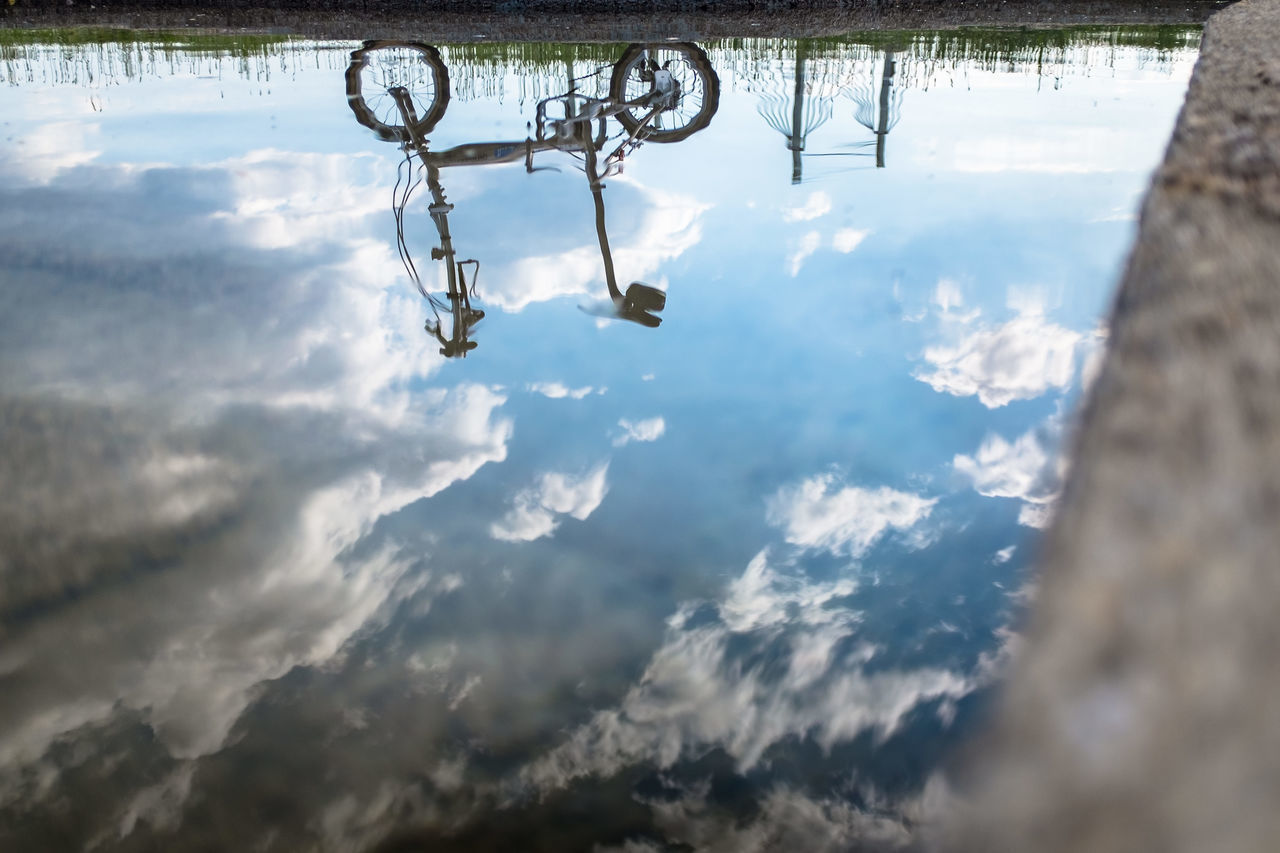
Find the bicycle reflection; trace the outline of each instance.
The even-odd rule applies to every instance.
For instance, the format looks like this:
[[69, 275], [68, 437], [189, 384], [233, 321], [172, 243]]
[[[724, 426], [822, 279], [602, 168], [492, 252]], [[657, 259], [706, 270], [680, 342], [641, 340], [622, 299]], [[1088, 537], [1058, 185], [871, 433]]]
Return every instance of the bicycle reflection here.
[[[607, 97], [592, 97], [577, 91], [579, 81], [602, 74], [603, 69], [581, 78], [569, 76], [567, 92], [538, 101], [532, 135], [521, 141], [467, 143], [437, 153], [430, 150], [427, 136], [443, 117], [449, 100], [448, 71], [436, 47], [404, 41], [368, 41], [353, 53], [346, 75], [347, 99], [358, 121], [386, 141], [397, 142], [405, 155], [393, 194], [398, 250], [407, 272], [429, 304], [434, 317], [425, 327], [441, 344], [440, 354], [461, 358], [478, 346], [471, 336], [485, 312], [473, 306], [480, 265], [477, 259], [458, 260], [447, 218], [454, 206], [447, 201], [440, 177], [442, 168], [524, 161], [528, 173], [536, 172], [534, 156], [548, 149], [568, 153], [578, 160], [593, 195], [597, 236], [612, 310], [608, 315], [652, 328], [660, 325], [667, 294], [642, 282], [631, 282], [624, 293], [618, 285], [607, 232], [603, 192], [606, 178], [621, 173], [626, 157], [646, 142], [673, 144], [707, 127], [718, 106], [719, 82], [702, 48], [686, 43], [629, 45], [611, 68]], [[425, 285], [410, 254], [404, 233], [404, 212], [424, 179], [431, 197], [428, 209], [441, 243], [431, 250], [431, 259], [445, 261], [447, 289], [442, 299]], [[610, 118], [622, 128], [611, 131]], [[448, 335], [442, 314], [449, 316]]]

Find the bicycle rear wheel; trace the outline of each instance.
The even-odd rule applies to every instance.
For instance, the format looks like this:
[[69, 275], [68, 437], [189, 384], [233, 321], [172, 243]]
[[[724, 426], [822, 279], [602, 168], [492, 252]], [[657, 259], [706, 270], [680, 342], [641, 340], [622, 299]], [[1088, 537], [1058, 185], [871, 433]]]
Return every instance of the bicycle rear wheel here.
[[351, 62], [346, 73], [346, 86], [348, 102], [359, 123], [373, 130], [382, 140], [404, 142], [411, 138], [400, 108], [390, 91], [399, 86], [408, 91], [416, 116], [412, 129], [419, 134], [429, 133], [442, 117], [449, 101], [449, 84], [447, 70], [436, 48], [417, 42], [381, 40], [367, 42], [351, 54]]
[[[614, 66], [610, 84], [610, 98], [624, 103], [642, 99], [652, 90], [653, 71], [661, 69], [670, 71], [680, 86], [680, 97], [674, 105], [658, 112], [641, 136], [647, 141], [666, 143], [681, 141], [706, 127], [718, 108], [719, 82], [704, 51], [696, 45], [689, 43], [631, 44]], [[650, 110], [642, 108], [619, 111], [617, 118], [630, 133], [635, 133]]]

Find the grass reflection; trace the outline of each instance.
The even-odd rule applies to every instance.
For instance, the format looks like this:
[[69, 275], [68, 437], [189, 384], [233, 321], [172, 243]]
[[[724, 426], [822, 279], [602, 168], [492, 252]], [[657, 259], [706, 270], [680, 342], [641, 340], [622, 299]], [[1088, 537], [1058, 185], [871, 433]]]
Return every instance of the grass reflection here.
[[[704, 43], [717, 71], [749, 87], [769, 74], [776, 61], [821, 60], [826, 73], [839, 78], [844, 67], [864, 62], [886, 49], [898, 56], [900, 86], [923, 86], [934, 72], [961, 67], [1058, 76], [1068, 67], [1108, 67], [1115, 51], [1137, 48], [1150, 52], [1149, 61], [1159, 64], [1169, 61], [1175, 52], [1199, 46], [1201, 27], [1181, 25], [1140, 25], [1043, 28], [965, 28], [942, 31], [877, 31], [808, 39], [741, 38]], [[0, 30], [0, 63], [5, 81], [12, 85], [33, 82], [74, 85], [110, 85], [139, 78], [203, 72], [209, 60], [238, 59], [236, 71], [242, 78], [262, 80], [314, 63], [342, 68], [349, 45], [303, 41], [287, 35], [148, 31], [107, 28], [66, 28], [62, 29]], [[464, 98], [500, 93], [507, 76], [520, 78], [522, 93], [541, 97], [543, 81], [576, 64], [611, 64], [623, 46], [609, 43], [469, 43], [449, 46], [446, 54], [457, 79], [472, 81], [458, 96]]]

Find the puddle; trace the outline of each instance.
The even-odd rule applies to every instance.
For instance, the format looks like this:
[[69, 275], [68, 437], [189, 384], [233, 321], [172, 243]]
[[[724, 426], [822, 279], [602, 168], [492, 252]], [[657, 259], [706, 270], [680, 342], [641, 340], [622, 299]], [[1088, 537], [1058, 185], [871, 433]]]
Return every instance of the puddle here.
[[4, 426], [0, 638], [0, 845], [8, 849], [193, 847], [590, 850], [829, 849], [906, 844], [940, 761], [979, 725], [1035, 589], [1029, 566], [1068, 467], [1059, 440], [1106, 344], [1105, 314], [1148, 176], [1161, 156], [1197, 53], [1198, 29], [1152, 28], [856, 34], [841, 39], [616, 45], [331, 43], [62, 31], [6, 35], [1, 45], [0, 412]]

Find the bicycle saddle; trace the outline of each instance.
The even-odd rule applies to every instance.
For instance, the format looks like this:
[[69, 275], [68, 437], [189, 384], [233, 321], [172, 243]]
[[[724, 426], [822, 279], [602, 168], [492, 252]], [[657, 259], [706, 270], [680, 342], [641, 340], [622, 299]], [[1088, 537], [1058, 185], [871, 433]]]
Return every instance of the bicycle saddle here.
[[620, 305], [616, 306], [618, 318], [629, 320], [654, 329], [661, 324], [662, 319], [649, 312], [659, 312], [665, 308], [666, 300], [665, 292], [640, 282], [633, 282], [628, 288]]
[[633, 307], [640, 310], [655, 311], [660, 311], [665, 308], [666, 300], [666, 292], [640, 282], [633, 282], [628, 288], [624, 297], [624, 307]]
[[473, 341], [463, 341], [458, 343], [450, 342], [438, 350], [440, 354], [450, 358], [461, 356], [477, 348], [478, 343]]

